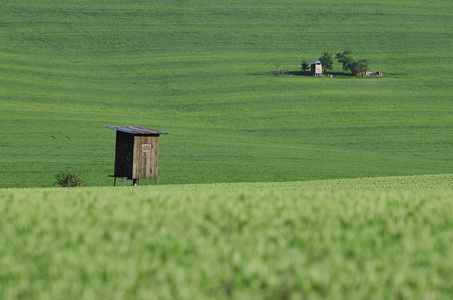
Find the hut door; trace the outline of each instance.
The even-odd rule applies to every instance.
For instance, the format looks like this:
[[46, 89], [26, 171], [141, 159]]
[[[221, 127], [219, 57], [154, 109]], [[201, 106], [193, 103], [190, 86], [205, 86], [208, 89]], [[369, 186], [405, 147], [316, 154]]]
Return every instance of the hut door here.
[[134, 178], [141, 179], [157, 179], [158, 159], [159, 136], [136, 136], [135, 140], [134, 153]]

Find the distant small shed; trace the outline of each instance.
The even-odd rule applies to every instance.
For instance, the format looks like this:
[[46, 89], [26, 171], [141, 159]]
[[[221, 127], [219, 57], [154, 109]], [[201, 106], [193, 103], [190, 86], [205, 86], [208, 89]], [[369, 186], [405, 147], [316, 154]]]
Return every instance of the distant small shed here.
[[310, 63], [311, 69], [311, 74], [315, 76], [321, 76], [322, 74], [322, 64], [320, 60], [315, 59]]
[[109, 175], [114, 178], [114, 187], [116, 184], [116, 178], [121, 178], [125, 181], [132, 180], [132, 185], [136, 185], [137, 180], [140, 185], [140, 179], [155, 179], [157, 186], [159, 139], [159, 135], [169, 133], [140, 126], [107, 126], [106, 128], [116, 130], [115, 164], [114, 175]]

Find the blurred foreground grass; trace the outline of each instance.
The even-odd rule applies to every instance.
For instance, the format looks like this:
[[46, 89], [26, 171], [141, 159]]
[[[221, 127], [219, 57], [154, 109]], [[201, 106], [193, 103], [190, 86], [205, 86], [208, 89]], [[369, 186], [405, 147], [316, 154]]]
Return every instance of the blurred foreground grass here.
[[453, 292], [450, 279], [453, 275], [453, 255], [451, 251], [453, 236], [451, 175], [288, 183], [266, 183], [210, 185], [184, 185], [149, 187], [22, 189], [0, 189], [0, 299], [306, 299], [448, 299]]

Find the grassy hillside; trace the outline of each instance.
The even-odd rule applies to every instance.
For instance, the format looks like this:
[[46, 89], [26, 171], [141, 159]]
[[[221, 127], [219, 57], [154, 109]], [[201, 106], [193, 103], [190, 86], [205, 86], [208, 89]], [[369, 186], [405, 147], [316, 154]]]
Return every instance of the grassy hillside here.
[[[297, 181], [338, 178], [450, 173], [452, 169], [452, 89], [453, 3], [449, 1], [381, 1], [371, 4], [364, 1], [301, 1], [289, 0], [275, 2], [237, 1], [134, 1], [72, 1], [44, 0], [25, 3], [15, 0], [5, 0], [0, 5], [0, 113], [1, 127], [0, 152], [0, 187], [52, 186], [54, 173], [66, 169], [81, 172], [91, 186], [113, 184], [107, 176], [113, 172], [114, 132], [103, 127], [110, 125], [142, 125], [171, 133], [161, 138], [159, 180], [160, 184], [274, 181]], [[353, 78], [346, 76], [331, 78], [315, 78], [303, 76], [273, 76], [277, 63], [294, 72], [299, 71], [301, 60], [318, 58], [323, 51], [339, 52], [350, 48], [358, 58], [368, 58], [371, 68], [383, 71], [383, 78]], [[342, 72], [340, 65], [335, 63], [334, 73]]]
[[155, 187], [0, 189], [0, 299], [6, 299], [300, 299], [449, 299], [453, 292], [450, 279], [453, 275], [452, 233], [453, 193], [451, 175], [335, 180], [296, 183], [171, 185]]

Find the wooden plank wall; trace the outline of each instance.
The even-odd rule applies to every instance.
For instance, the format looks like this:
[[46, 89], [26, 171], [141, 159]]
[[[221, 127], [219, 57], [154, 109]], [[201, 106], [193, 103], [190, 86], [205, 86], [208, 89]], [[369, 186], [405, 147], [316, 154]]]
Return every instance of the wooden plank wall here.
[[157, 179], [158, 169], [158, 160], [159, 140], [159, 136], [157, 135], [155, 136], [135, 136], [134, 145], [134, 159], [132, 177], [135, 179]]

